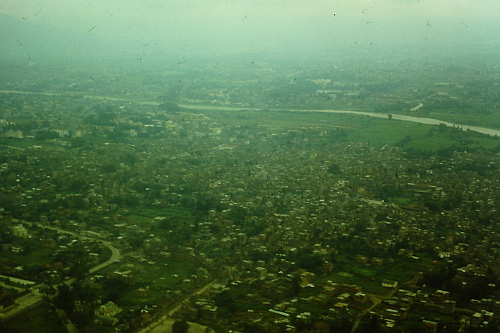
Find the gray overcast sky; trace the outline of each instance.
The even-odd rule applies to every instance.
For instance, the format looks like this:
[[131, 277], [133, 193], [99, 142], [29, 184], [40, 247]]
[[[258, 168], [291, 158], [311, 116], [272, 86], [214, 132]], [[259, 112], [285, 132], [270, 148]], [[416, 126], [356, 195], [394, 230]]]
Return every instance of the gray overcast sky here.
[[1, 0], [0, 12], [8, 15], [38, 23], [47, 23], [69, 32], [89, 32], [106, 40], [111, 40], [122, 45], [129, 43], [132, 47], [140, 46], [138, 42], [154, 45], [159, 49], [171, 49], [180, 52], [189, 52], [196, 49], [209, 51], [218, 50], [251, 52], [277, 49], [312, 48], [323, 45], [358, 43], [423, 43], [427, 41], [447, 45], [474, 42], [492, 42], [496, 37], [500, 20], [500, 0], [280, 0], [53, 0]]

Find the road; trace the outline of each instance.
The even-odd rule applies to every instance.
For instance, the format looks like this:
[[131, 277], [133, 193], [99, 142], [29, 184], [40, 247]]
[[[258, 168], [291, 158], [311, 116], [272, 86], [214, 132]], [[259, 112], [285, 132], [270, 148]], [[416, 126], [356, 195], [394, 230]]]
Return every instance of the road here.
[[0, 312], [0, 323], [10, 319], [14, 317], [21, 312], [22, 312], [37, 305], [42, 302], [43, 297], [40, 293], [38, 288], [32, 288], [31, 292], [16, 299], [13, 306], [5, 311]]
[[355, 333], [360, 322], [364, 315], [372, 310], [380, 304], [383, 300], [387, 299], [392, 298], [397, 291], [403, 286], [412, 284], [416, 282], [419, 276], [415, 275], [412, 279], [404, 283], [393, 288], [385, 295], [370, 294], [366, 293], [366, 294], [369, 299], [373, 304], [368, 308], [364, 310], [359, 314], [354, 323], [352, 328], [351, 333]]
[[[12, 308], [0, 312], [0, 323], [14, 317], [20, 313], [28, 309], [37, 305], [42, 302], [43, 296], [37, 286], [30, 287], [31, 292], [16, 299]], [[90, 274], [92, 274], [97, 271], [120, 260], [123, 257], [118, 249], [113, 246], [111, 242], [103, 240], [101, 240], [102, 244], [112, 251], [110, 258], [106, 261], [94, 267], [89, 270]], [[41, 227], [63, 233], [69, 234], [73, 236], [85, 239], [94, 240], [94, 238], [83, 236], [77, 233], [49, 226], [41, 226]], [[65, 284], [70, 285], [76, 281], [75, 277], [64, 281]], [[18, 223], [23, 223], [31, 225], [34, 223], [25, 221], [15, 220]]]
[[[456, 127], [464, 131], [468, 130], [492, 136], [500, 136], [500, 130], [490, 128], [468, 125], [458, 124], [431, 118], [407, 116], [408, 115], [391, 114], [392, 119], [396, 120], [413, 122], [430, 125], [438, 125], [443, 124], [452, 127]], [[84, 98], [117, 101], [121, 101], [146, 105], [158, 105], [162, 103], [158, 101], [144, 100], [133, 100], [120, 97], [93, 95], [86, 95], [73, 92], [63, 92], [59, 93], [53, 92], [36, 92], [9, 90], [0, 90], [0, 93], [13, 94], [41, 95], [52, 96], [60, 96], [67, 95], [76, 96], [80, 95]], [[309, 112], [354, 114], [379, 118], [388, 118], [388, 114], [358, 111], [339, 110], [331, 109], [265, 109], [269, 111]], [[249, 110], [262, 111], [264, 109], [209, 105], [187, 104], [179, 104], [180, 107], [197, 110], [215, 110], [236, 111]]]
[[[194, 292], [184, 297], [177, 305], [156, 321], [139, 332], [144, 333], [160, 333], [169, 332], [174, 321], [171, 317], [174, 313], [178, 311], [184, 302], [193, 296], [199, 295], [207, 291], [211, 287], [214, 282], [211, 282]], [[43, 296], [39, 292], [39, 288], [34, 288], [31, 293], [17, 299], [15, 304], [19, 304], [10, 314], [11, 317], [28, 306], [34, 305], [41, 301]], [[101, 240], [102, 244], [110, 249], [111, 255], [107, 261], [94, 267], [89, 270], [91, 274], [109, 265], [119, 261], [123, 256], [118, 249], [114, 247], [110, 241]], [[62, 233], [69, 234], [73, 236], [85, 239], [90, 239], [94, 240], [94, 238], [81, 235], [77, 233], [49, 226], [42, 226], [42, 227]], [[190, 333], [201, 332], [206, 332], [206, 327], [198, 324], [191, 323]], [[77, 280], [73, 278], [65, 281], [65, 284], [70, 285]], [[29, 224], [31, 222], [23, 222]]]
[[[100, 240], [103, 245], [108, 248], [111, 252], [111, 257], [106, 261], [94, 267], [89, 270], [90, 274], [91, 274], [111, 264], [119, 261], [123, 256], [117, 248], [116, 249], [110, 241]], [[95, 238], [81, 235], [77, 233], [53, 227], [47, 226], [39, 225], [40, 227], [58, 232], [59, 233], [63, 233], [72, 235], [72, 236], [88, 240], [95, 240]], [[29, 223], [28, 221], [24, 223]]]
[[[171, 317], [175, 312], [177, 312], [185, 301], [194, 296], [199, 295], [207, 291], [212, 285], [215, 282], [213, 281], [196, 291], [186, 296], [180, 301], [179, 301], [175, 307], [171, 309], [164, 315], [149, 325], [138, 332], [139, 333], [160, 333], [171, 332], [171, 328], [173, 321]], [[189, 332], [193, 333], [197, 330], [191, 330], [190, 328]]]
[[110, 249], [112, 253], [111, 257], [105, 262], [92, 268], [88, 271], [92, 274], [97, 271], [113, 263], [117, 262], [123, 257], [118, 249], [114, 247], [111, 243], [106, 241], [102, 241], [103, 245]]

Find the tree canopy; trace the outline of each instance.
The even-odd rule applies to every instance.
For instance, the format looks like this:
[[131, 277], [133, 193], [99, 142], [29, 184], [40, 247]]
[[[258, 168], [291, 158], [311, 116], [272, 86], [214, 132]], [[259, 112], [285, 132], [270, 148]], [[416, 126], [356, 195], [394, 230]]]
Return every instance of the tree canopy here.
[[188, 332], [190, 326], [186, 321], [182, 320], [176, 320], [172, 326], [172, 332], [175, 333], [184, 333]]

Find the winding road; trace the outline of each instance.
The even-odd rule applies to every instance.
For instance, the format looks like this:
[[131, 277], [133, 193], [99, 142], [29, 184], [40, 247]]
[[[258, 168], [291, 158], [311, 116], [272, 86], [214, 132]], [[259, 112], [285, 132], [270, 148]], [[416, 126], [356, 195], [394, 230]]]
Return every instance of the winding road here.
[[[106, 261], [94, 267], [89, 270], [90, 274], [92, 274], [97, 271], [111, 264], [119, 261], [123, 256], [117, 248], [115, 248], [111, 242], [104, 240], [100, 240], [101, 243], [111, 251], [111, 257]], [[59, 233], [63, 233], [71, 235], [82, 239], [91, 240], [95, 240], [95, 238], [88, 236], [81, 235], [81, 234], [65, 230], [58, 228], [47, 226], [38, 226], [43, 228], [48, 229], [55, 231]]]
[[[0, 312], [0, 322], [5, 321], [32, 307], [38, 305], [43, 299], [43, 294], [41, 294], [39, 286], [34, 286], [29, 288], [30, 292], [16, 299], [13, 306], [9, 309]], [[94, 267], [89, 270], [89, 274], [92, 274], [101, 269], [114, 263], [119, 261], [123, 256], [118, 249], [113, 246], [111, 242], [103, 240], [100, 242], [111, 251], [111, 255], [108, 260]], [[88, 236], [84, 236], [77, 233], [49, 226], [38, 226], [40, 227], [62, 233], [68, 234], [83, 239], [94, 240], [94, 238]], [[71, 278], [64, 281], [63, 283], [67, 285], [73, 284], [76, 280], [76, 278]], [[32, 225], [32, 222], [22, 221], [18, 220], [14, 222]]]

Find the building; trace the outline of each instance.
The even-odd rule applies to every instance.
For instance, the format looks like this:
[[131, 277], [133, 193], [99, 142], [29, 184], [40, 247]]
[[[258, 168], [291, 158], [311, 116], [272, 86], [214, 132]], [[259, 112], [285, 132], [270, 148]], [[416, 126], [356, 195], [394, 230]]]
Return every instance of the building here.
[[210, 321], [216, 320], [218, 307], [216, 306], [211, 305], [207, 304], [208, 305], [203, 306], [202, 311], [202, 318], [208, 320], [212, 320]]
[[20, 224], [12, 227], [12, 232], [14, 236], [20, 237], [24, 238], [28, 236], [28, 232], [26, 228], [22, 225]]
[[117, 306], [114, 302], [110, 301], [109, 301], [105, 304], [101, 305], [95, 310], [95, 314], [98, 315], [108, 317], [114, 316], [122, 311], [122, 309]]

